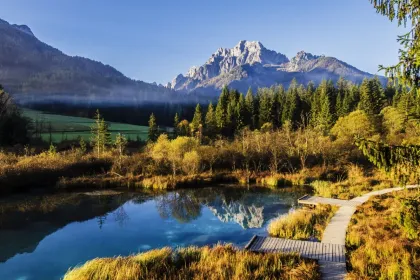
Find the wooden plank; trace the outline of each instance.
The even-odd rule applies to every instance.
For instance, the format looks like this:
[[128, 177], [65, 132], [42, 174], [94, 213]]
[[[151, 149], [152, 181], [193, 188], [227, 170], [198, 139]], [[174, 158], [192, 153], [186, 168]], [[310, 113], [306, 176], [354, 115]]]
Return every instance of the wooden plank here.
[[245, 248], [244, 246], [245, 250], [248, 250], [256, 239], [257, 239], [257, 235], [254, 235], [251, 239], [245, 246]]
[[274, 239], [272, 238], [268, 238], [266, 246], [266, 251], [267, 253], [271, 251], [271, 247]]
[[253, 247], [253, 250], [258, 251], [260, 250], [262, 243], [264, 239], [263, 237], [258, 237], [258, 238]]

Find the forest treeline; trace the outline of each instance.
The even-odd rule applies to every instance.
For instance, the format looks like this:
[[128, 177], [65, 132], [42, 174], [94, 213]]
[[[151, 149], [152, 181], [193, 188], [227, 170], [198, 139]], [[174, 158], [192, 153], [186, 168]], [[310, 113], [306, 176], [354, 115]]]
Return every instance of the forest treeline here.
[[[281, 128], [286, 124], [291, 125], [294, 130], [300, 127], [311, 127], [321, 131], [326, 136], [335, 125], [335, 131], [346, 125], [345, 120], [349, 118], [358, 118], [365, 124], [371, 126], [370, 130], [384, 136], [393, 143], [402, 143], [401, 135], [416, 128], [420, 118], [420, 96], [410, 93], [408, 88], [397, 86], [390, 82], [386, 87], [382, 86], [378, 78], [366, 79], [359, 86], [341, 78], [335, 86], [332, 81], [323, 80], [318, 87], [311, 82], [307, 85], [298, 85], [294, 80], [287, 90], [282, 86], [274, 86], [270, 88], [262, 88], [253, 93], [251, 89], [244, 95], [236, 90], [224, 87], [216, 104], [210, 103], [207, 108], [202, 108], [201, 104], [197, 104], [192, 119], [180, 119], [178, 112], [174, 119], [175, 135], [186, 136], [196, 135], [215, 139], [218, 135], [231, 137], [246, 127], [252, 130], [256, 129], [264, 131]], [[349, 117], [350, 113], [360, 111], [353, 114]]]

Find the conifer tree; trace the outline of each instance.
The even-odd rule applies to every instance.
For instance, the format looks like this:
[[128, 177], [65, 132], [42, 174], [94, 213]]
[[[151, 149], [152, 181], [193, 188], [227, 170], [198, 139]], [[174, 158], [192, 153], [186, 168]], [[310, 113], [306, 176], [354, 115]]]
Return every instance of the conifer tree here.
[[178, 135], [179, 134], [178, 130], [178, 126], [180, 121], [178, 113], [176, 113], [174, 119], [174, 137], [176, 138]]
[[269, 89], [264, 89], [259, 92], [260, 99], [259, 100], [259, 127], [266, 123], [271, 123], [272, 125], [274, 120], [272, 112], [273, 108], [273, 97]]
[[153, 113], [150, 116], [149, 120], [149, 124], [148, 137], [149, 141], [154, 142], [158, 139], [159, 133], [156, 121], [156, 119]]
[[106, 123], [100, 114], [99, 110], [97, 110], [95, 116], [95, 121], [91, 129], [91, 144], [98, 157], [100, 157], [102, 153], [106, 151], [106, 146], [110, 144], [111, 140], [108, 124]]
[[193, 133], [197, 132], [202, 125], [202, 115], [201, 108], [200, 104], [197, 104], [195, 110], [192, 122], [191, 121], [192, 133]]
[[378, 115], [382, 109], [383, 101], [383, 95], [382, 88], [378, 79], [377, 78], [369, 80], [365, 78], [362, 83], [360, 87], [360, 96], [359, 109], [365, 111], [370, 117], [374, 117]]
[[236, 102], [233, 100], [231, 100], [228, 104], [227, 109], [226, 124], [225, 131], [225, 135], [230, 136], [231, 136], [234, 134], [236, 126]]
[[241, 95], [240, 93], [239, 98], [237, 103], [236, 112], [236, 130], [238, 131], [240, 130], [247, 125], [245, 121], [246, 112], [246, 108], [245, 99], [242, 93]]
[[245, 97], [245, 123], [251, 127], [251, 129], [255, 128], [256, 120], [255, 111], [254, 98], [253, 93], [251, 88], [249, 88]]
[[229, 96], [229, 91], [226, 85], [223, 89], [218, 101], [216, 108], [216, 121], [219, 131], [223, 133], [223, 132], [226, 128], [227, 122], [227, 108]]
[[116, 138], [114, 144], [115, 148], [118, 153], [118, 154], [120, 161], [123, 155], [124, 155], [126, 146], [127, 146], [127, 142], [128, 142], [125, 136], [120, 133], [119, 132], [116, 136]]
[[210, 101], [210, 104], [209, 104], [205, 118], [205, 122], [206, 134], [209, 136], [214, 136], [215, 132], [216, 134], [217, 125], [215, 113], [214, 108], [212, 103]]

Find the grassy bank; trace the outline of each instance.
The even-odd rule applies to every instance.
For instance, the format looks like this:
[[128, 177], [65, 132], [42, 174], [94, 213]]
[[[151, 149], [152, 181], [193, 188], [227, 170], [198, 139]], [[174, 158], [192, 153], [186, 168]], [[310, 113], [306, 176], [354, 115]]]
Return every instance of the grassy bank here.
[[410, 191], [406, 190], [397, 193], [389, 194], [376, 197], [359, 207], [351, 222], [347, 236], [347, 244], [350, 270], [349, 279], [420, 279], [420, 194], [418, 190]]
[[212, 248], [208, 247], [190, 247], [174, 250], [167, 248], [158, 249], [128, 257], [106, 258], [96, 259], [89, 261], [80, 267], [71, 270], [65, 275], [64, 280], [71, 280], [122, 279], [126, 280], [143, 279], [235, 279], [239, 280], [254, 279], [320, 279], [316, 262], [311, 260], [305, 260], [293, 254], [260, 254], [239, 250], [230, 245], [218, 245]]
[[314, 208], [308, 208], [306, 207], [292, 212], [284, 216], [279, 217], [271, 222], [268, 227], [268, 232], [270, 236], [291, 239], [307, 240], [311, 238], [321, 239], [326, 226], [339, 207], [328, 205], [319, 205]]
[[324, 178], [311, 182], [311, 186], [313, 187], [315, 195], [330, 198], [335, 198], [347, 200], [364, 194], [373, 191], [393, 187], [396, 183], [383, 173], [375, 169], [371, 170], [365, 170], [360, 166], [353, 164], [345, 166], [342, 177], [337, 180], [328, 180]]
[[61, 178], [71, 178], [96, 174], [103, 174], [109, 171], [112, 166], [112, 157], [105, 157], [97, 158], [91, 155], [80, 155], [74, 152], [70, 152], [59, 153], [50, 153], [46, 152], [32, 156], [19, 156], [8, 154], [4, 154], [0, 153], [0, 194], [6, 194], [29, 191], [33, 189], [44, 188], [53, 188]]

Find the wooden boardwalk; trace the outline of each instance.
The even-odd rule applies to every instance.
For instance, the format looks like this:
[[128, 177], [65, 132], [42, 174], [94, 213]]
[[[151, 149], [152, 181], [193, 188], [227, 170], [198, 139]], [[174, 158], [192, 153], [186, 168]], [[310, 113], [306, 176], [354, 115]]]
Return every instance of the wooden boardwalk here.
[[356, 207], [362, 204], [361, 202], [357, 201], [347, 200], [343, 200], [330, 198], [326, 198], [306, 195], [297, 200], [299, 204], [308, 205], [313, 205], [326, 204], [338, 206], [347, 206]]
[[[352, 216], [355, 212], [357, 207], [369, 200], [370, 197], [384, 194], [405, 189], [401, 187], [397, 187], [371, 192], [351, 200], [344, 200], [318, 197], [306, 195], [298, 200], [299, 204], [311, 205], [326, 204], [341, 206], [335, 214], [325, 229], [321, 242], [316, 242], [292, 240], [277, 238], [254, 236], [244, 249], [256, 252], [294, 252], [298, 253], [303, 257], [314, 259], [318, 260], [320, 266], [321, 278], [331, 280], [341, 280], [345, 279], [347, 273], [346, 266], [345, 243], [347, 228], [350, 222]], [[419, 185], [411, 185], [404, 188], [411, 189], [420, 187]]]
[[330, 262], [336, 262], [345, 263], [345, 246], [336, 244], [328, 244], [324, 243], [277, 238], [268, 237], [254, 236], [244, 249], [255, 252], [272, 253], [280, 252], [287, 253], [293, 253], [291, 252], [299, 253], [302, 257]]

